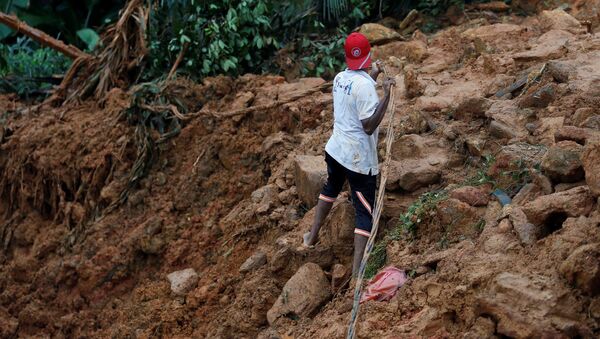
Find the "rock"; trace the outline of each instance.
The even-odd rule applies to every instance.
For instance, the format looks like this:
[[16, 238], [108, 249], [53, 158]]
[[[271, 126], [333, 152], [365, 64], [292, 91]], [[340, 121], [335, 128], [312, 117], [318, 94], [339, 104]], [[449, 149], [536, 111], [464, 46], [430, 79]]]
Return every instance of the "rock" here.
[[563, 56], [566, 52], [566, 45], [569, 40], [573, 38], [572, 34], [566, 31], [560, 30], [551, 30], [538, 38], [536, 43], [532, 45], [532, 49], [524, 52], [516, 53], [512, 58], [517, 62], [542, 61], [552, 59], [557, 59]]
[[586, 31], [579, 21], [561, 9], [557, 9], [549, 11], [547, 10], [542, 12], [539, 17], [541, 27], [545, 30], [562, 30], [567, 31], [573, 34], [578, 34], [583, 33]]
[[600, 131], [600, 115], [595, 115], [591, 116], [581, 123], [580, 127], [586, 128], [598, 131]]
[[556, 86], [553, 82], [549, 84], [545, 85], [538, 89], [534, 91], [523, 96], [523, 97], [519, 102], [519, 108], [544, 108], [548, 106], [554, 99], [556, 95]]
[[551, 61], [547, 63], [547, 70], [549, 74], [553, 77], [556, 82], [561, 83], [567, 83], [570, 78], [572, 78], [576, 71], [575, 67], [571, 65], [564, 62], [558, 61]]
[[577, 182], [573, 183], [561, 183], [556, 185], [554, 189], [556, 193], [557, 192], [561, 192], [566, 191], [579, 186], [585, 186], [586, 184], [586, 182], [582, 180], [582, 181]]
[[542, 118], [539, 120], [540, 124], [538, 128], [534, 134], [537, 136], [541, 144], [549, 146], [553, 145], [555, 142], [555, 137], [556, 133], [564, 124], [565, 117], [550, 117], [548, 118]]
[[451, 191], [449, 195], [452, 198], [457, 199], [468, 204], [472, 206], [485, 206], [489, 203], [489, 198], [488, 194], [481, 189], [477, 187], [469, 186], [465, 186], [457, 188]]
[[574, 250], [572, 254], [561, 264], [560, 271], [570, 284], [575, 286], [584, 292], [589, 295], [595, 296], [600, 293], [600, 243], [594, 243], [592, 244], [584, 245]]
[[510, 209], [509, 218], [522, 244], [530, 245], [534, 243], [538, 239], [539, 230], [536, 226], [528, 222], [527, 217], [521, 208], [514, 206]]
[[522, 208], [526, 215], [528, 220], [535, 225], [542, 225], [547, 222], [552, 223], [556, 222], [561, 219], [566, 219], [566, 217], [575, 217], [588, 215], [592, 210], [595, 202], [588, 186], [580, 186], [570, 190], [542, 196], [522, 206]]
[[261, 251], [259, 251], [255, 253], [250, 257], [240, 266], [239, 271], [240, 273], [244, 273], [252, 271], [266, 264], [267, 262], [267, 257], [265, 253]]
[[588, 140], [593, 140], [600, 139], [600, 131], [592, 129], [572, 126], [563, 126], [555, 132], [555, 141], [571, 140], [577, 143], [582, 144], [586, 144]]
[[313, 263], [307, 263], [300, 268], [286, 283], [280, 295], [272, 307], [267, 313], [267, 319], [270, 325], [273, 325], [278, 318], [285, 316], [293, 318], [305, 318], [310, 317], [316, 313], [322, 304], [324, 304], [331, 296], [329, 282], [322, 269], [317, 265]]
[[392, 145], [391, 152], [391, 156], [392, 160], [401, 161], [408, 159], [417, 158], [422, 158], [426, 157], [429, 151], [430, 151], [428, 141], [427, 139], [419, 135], [415, 134], [408, 134], [402, 136], [394, 141]]
[[347, 274], [348, 272], [345, 266], [340, 264], [335, 264], [332, 269], [331, 276], [332, 274], [331, 286], [333, 291], [337, 291], [342, 288], [345, 286], [343, 286], [347, 281]]
[[505, 2], [501, 1], [492, 1], [488, 3], [481, 3], [469, 4], [467, 8], [471, 8], [483, 11], [501, 12], [505, 12], [509, 10], [511, 8]]
[[455, 111], [454, 116], [455, 119], [467, 121], [474, 119], [485, 118], [485, 112], [491, 107], [491, 103], [488, 99], [481, 97], [469, 97], [462, 100], [459, 104]]
[[369, 41], [373, 45], [377, 45], [384, 44], [391, 41], [401, 39], [400, 34], [393, 30], [382, 25], [374, 23], [367, 23], [360, 26], [358, 32], [364, 35]]
[[396, 58], [401, 58], [405, 57], [409, 62], [420, 63], [428, 57], [426, 42], [418, 40], [413, 40], [409, 41], [398, 41], [379, 46], [375, 46], [372, 50], [374, 59], [380, 59], [384, 60], [390, 56], [394, 56]]
[[479, 215], [477, 213], [477, 209], [459, 200], [452, 198], [439, 202], [436, 207], [436, 214], [440, 223], [446, 227], [449, 226], [458, 233], [462, 235], [467, 235], [475, 231], [475, 226], [480, 219]]
[[511, 139], [516, 137], [515, 129], [511, 126], [499, 121], [491, 120], [489, 127], [489, 131], [490, 135], [496, 138], [503, 139]]
[[498, 226], [498, 232], [501, 233], [509, 233], [513, 228], [513, 226], [511, 222], [508, 218], [505, 218], [499, 221], [497, 228]]
[[[534, 338], [545, 337], [552, 338], [563, 337], [570, 330], [579, 330], [579, 323], [574, 319], [578, 319], [575, 303], [569, 298], [563, 298], [568, 292], [562, 287], [557, 286], [556, 281], [548, 277], [535, 274], [526, 275], [506, 272], [502, 272], [491, 281], [489, 287], [479, 294], [475, 302], [476, 308], [475, 315], [490, 317], [496, 321], [496, 334], [513, 338]], [[560, 324], [566, 333], [561, 333], [556, 324]]]
[[268, 184], [252, 192], [251, 197], [252, 201], [257, 205], [255, 212], [259, 214], [263, 214], [273, 207], [279, 204], [278, 191], [278, 187], [274, 184]]
[[542, 174], [541, 172], [537, 171], [531, 171], [530, 174], [532, 181], [532, 183], [539, 187], [544, 195], [550, 194], [554, 192], [552, 183], [549, 178]]
[[347, 199], [338, 199], [323, 224], [321, 232], [321, 240], [325, 246], [333, 246], [335, 250], [340, 256], [352, 254], [354, 234], [355, 220], [355, 210], [352, 203]]
[[528, 183], [521, 188], [517, 194], [513, 197], [511, 205], [521, 205], [533, 200], [540, 196], [551, 193], [553, 192], [544, 193], [541, 188], [537, 185], [533, 183]]
[[598, 113], [596, 113], [596, 109], [589, 107], [581, 107], [583, 108], [578, 108], [573, 115], [572, 120], [573, 124], [577, 126], [582, 127], [581, 125], [584, 121], [590, 117], [591, 117]]
[[544, 173], [545, 174], [556, 183], [565, 182], [576, 182], [582, 179], [584, 175], [581, 159], [583, 148], [584, 147], [572, 141], [562, 141], [550, 147], [544, 156], [541, 163], [541, 168]]
[[174, 294], [179, 295], [184, 295], [191, 290], [195, 288], [199, 280], [199, 276], [193, 268], [189, 268], [182, 270], [173, 272], [167, 275], [167, 279], [168, 279], [171, 285], [171, 290]]
[[476, 137], [467, 137], [465, 141], [467, 148], [468, 152], [472, 155], [474, 156], [481, 157], [483, 154], [484, 147], [485, 145], [485, 141], [480, 138]]
[[427, 112], [435, 112], [444, 111], [451, 107], [451, 98], [440, 96], [432, 96], [434, 97], [426, 96], [420, 96], [415, 103], [415, 107], [420, 110]]
[[478, 38], [485, 42], [489, 42], [494, 41], [503, 37], [512, 36], [517, 36], [523, 31], [523, 27], [513, 24], [506, 24], [500, 23], [498, 24], [488, 25], [484, 25], [466, 30], [462, 34], [465, 38], [469, 39], [474, 40]]
[[236, 96], [234, 100], [229, 107], [230, 107], [231, 110], [235, 110], [247, 108], [249, 106], [250, 106], [255, 97], [254, 93], [250, 91], [241, 92], [243, 91], [241, 91], [236, 94]]
[[418, 160], [414, 159], [410, 159], [401, 162], [392, 160], [390, 163], [390, 171], [386, 188], [393, 191], [399, 188], [411, 192], [416, 190], [422, 187], [426, 187], [440, 181], [442, 169], [438, 166], [433, 166], [425, 159]]
[[405, 68], [403, 72], [404, 72], [404, 84], [406, 91], [406, 95], [408, 99], [413, 98], [421, 96], [424, 93], [425, 87], [418, 79], [417, 73], [410, 69]]
[[594, 142], [592, 143], [588, 143], [584, 148], [581, 158], [583, 166], [585, 172], [585, 176], [586, 182], [594, 196], [600, 196], [600, 142]]
[[308, 207], [312, 207], [316, 205], [319, 193], [326, 181], [327, 177], [327, 165], [322, 156], [316, 156], [300, 155], [295, 157], [295, 182], [298, 192], [298, 196]]

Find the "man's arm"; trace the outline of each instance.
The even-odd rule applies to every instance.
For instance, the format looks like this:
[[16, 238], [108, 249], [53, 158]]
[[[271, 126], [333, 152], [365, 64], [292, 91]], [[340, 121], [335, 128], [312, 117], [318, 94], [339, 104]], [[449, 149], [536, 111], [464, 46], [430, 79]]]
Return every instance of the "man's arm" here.
[[379, 103], [373, 114], [368, 118], [361, 120], [362, 125], [364, 130], [367, 135], [372, 135], [382, 121], [386, 111], [389, 103], [391, 86], [395, 84], [395, 79], [387, 77], [385, 80], [383, 85], [384, 89], [384, 97]]

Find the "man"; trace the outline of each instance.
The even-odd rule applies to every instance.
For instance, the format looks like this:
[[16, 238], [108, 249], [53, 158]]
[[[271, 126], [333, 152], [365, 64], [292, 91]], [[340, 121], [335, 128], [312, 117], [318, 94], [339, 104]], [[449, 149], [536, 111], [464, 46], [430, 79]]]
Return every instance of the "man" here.
[[334, 126], [332, 135], [326, 145], [325, 154], [328, 171], [328, 179], [319, 196], [314, 221], [310, 232], [304, 234], [304, 245], [311, 246], [317, 243], [320, 228], [342, 188], [345, 180], [349, 182], [356, 214], [355, 215], [353, 275], [357, 274], [366, 244], [371, 232], [378, 168], [377, 145], [378, 127], [384, 116], [390, 97], [390, 87], [396, 83], [392, 78], [386, 78], [383, 85], [384, 91], [383, 100], [379, 101], [375, 87], [377, 78], [381, 70], [378, 62], [374, 64], [370, 75], [366, 72], [371, 65], [370, 45], [365, 36], [359, 33], [351, 33], [345, 41], [345, 55], [348, 68], [335, 77], [333, 87]]

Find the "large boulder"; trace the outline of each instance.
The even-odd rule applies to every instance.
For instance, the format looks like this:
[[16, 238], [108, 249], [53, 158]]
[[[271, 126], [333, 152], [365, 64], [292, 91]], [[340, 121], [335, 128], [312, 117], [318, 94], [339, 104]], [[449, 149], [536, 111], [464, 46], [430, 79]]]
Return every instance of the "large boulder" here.
[[295, 157], [295, 181], [299, 198], [309, 207], [316, 205], [319, 193], [321, 190], [327, 179], [327, 165], [322, 156], [299, 155]]
[[373, 58], [385, 60], [392, 56], [399, 58], [405, 57], [408, 61], [417, 63], [422, 61], [428, 57], [427, 49], [427, 45], [424, 41], [416, 40], [412, 40], [410, 41], [396, 41], [384, 45], [373, 47]]
[[578, 321], [577, 310], [573, 299], [566, 297], [567, 293], [565, 288], [558, 286], [557, 282], [551, 278], [541, 275], [528, 275], [506, 272], [502, 272], [491, 281], [489, 287], [483, 290], [476, 300], [476, 315], [485, 315], [497, 321], [496, 333], [510, 338], [534, 338], [543, 337], [554, 338], [563, 337], [569, 332], [571, 337], [579, 333], [582, 338], [592, 333]]
[[561, 141], [550, 147], [542, 159], [541, 166], [542, 171], [551, 179], [556, 183], [567, 182], [576, 182], [582, 179], [584, 175], [581, 159], [583, 148], [584, 147], [573, 141]]
[[366, 37], [372, 45], [377, 45], [386, 43], [395, 40], [401, 39], [401, 35], [397, 32], [389, 28], [379, 24], [373, 23], [367, 23], [360, 26], [358, 31]]
[[566, 217], [575, 217], [588, 215], [592, 210], [595, 202], [590, 190], [587, 186], [581, 186], [565, 191], [542, 196], [524, 205], [522, 208], [526, 215], [528, 220], [535, 225], [541, 225], [545, 223], [554, 223], [561, 219], [566, 219]]
[[507, 24], [499, 23], [497, 24], [489, 25], [485, 25], [474, 28], [468, 29], [462, 33], [463, 37], [469, 39], [474, 40], [478, 38], [485, 42], [491, 42], [506, 36], [512, 36], [517, 37], [523, 31], [523, 27], [515, 24]]
[[284, 316], [304, 318], [313, 316], [323, 304], [331, 297], [330, 284], [324, 272], [317, 264], [311, 263], [307, 263], [300, 268], [287, 282], [275, 303], [267, 313], [267, 319], [270, 325], [274, 324], [277, 319]]
[[591, 191], [594, 196], [600, 196], [600, 142], [593, 142], [587, 144], [584, 148], [582, 155], [582, 160], [583, 166], [585, 173], [585, 178], [588, 185]]
[[585, 32], [585, 29], [578, 20], [561, 9], [556, 9], [551, 11], [547, 10], [542, 12], [539, 17], [540, 22], [542, 29], [547, 30], [562, 30], [567, 31], [574, 34], [577, 34]]
[[600, 293], [600, 243], [594, 243], [579, 247], [561, 264], [560, 271], [570, 284], [576, 286], [588, 294], [594, 296]]

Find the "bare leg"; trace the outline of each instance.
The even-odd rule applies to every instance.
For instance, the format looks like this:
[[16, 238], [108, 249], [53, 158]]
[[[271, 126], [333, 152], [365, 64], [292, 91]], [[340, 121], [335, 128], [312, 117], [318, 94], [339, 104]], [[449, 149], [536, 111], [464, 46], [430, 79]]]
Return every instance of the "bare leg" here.
[[327, 202], [320, 199], [319, 198], [316, 208], [314, 221], [310, 232], [304, 235], [304, 245], [311, 246], [317, 243], [318, 239], [318, 234], [323, 222], [327, 216], [331, 209], [334, 203]]
[[355, 234], [354, 237], [354, 252], [353, 265], [352, 276], [355, 277], [357, 276], [359, 271], [361, 262], [363, 257], [363, 254], [367, 244], [369, 238], [363, 235]]

